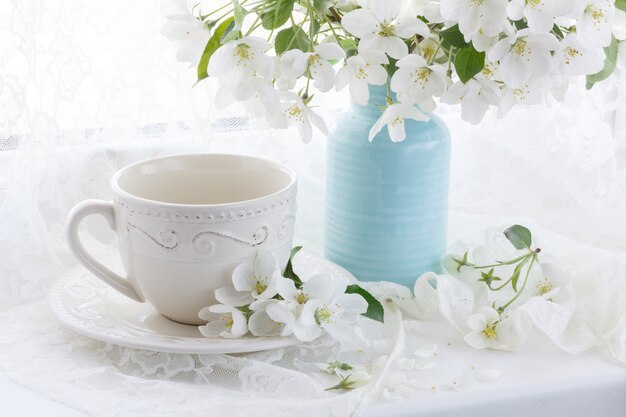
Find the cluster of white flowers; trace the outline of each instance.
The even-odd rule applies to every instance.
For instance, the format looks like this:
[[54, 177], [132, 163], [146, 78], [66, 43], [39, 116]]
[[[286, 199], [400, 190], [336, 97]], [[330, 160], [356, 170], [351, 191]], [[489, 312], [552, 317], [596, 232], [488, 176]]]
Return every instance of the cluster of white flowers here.
[[[393, 141], [405, 140], [404, 119], [427, 120], [439, 102], [461, 105], [463, 119], [472, 123], [480, 122], [490, 107], [498, 108], [500, 117], [506, 115], [514, 105], [539, 104], [548, 94], [558, 99], [563, 98], [572, 77], [597, 74], [605, 69], [606, 49], [616, 41], [612, 33], [612, 22], [617, 9], [614, 0], [358, 0], [332, 2], [321, 8], [310, 2], [263, 0], [245, 13], [258, 16], [248, 31], [243, 31], [244, 17], [237, 22], [237, 12], [244, 13], [238, 1], [233, 1], [235, 21], [222, 33], [217, 28], [205, 51], [210, 62], [201, 62], [209, 76], [219, 78], [220, 88], [215, 97], [218, 107], [241, 101], [252, 115], [266, 118], [271, 127], [282, 128], [295, 125], [305, 143], [311, 140], [313, 126], [326, 134], [326, 123], [310, 108], [314, 89], [322, 93], [347, 87], [354, 102], [363, 105], [369, 102], [369, 86], [388, 86], [387, 100], [381, 118], [371, 129], [370, 141], [386, 126]], [[197, 25], [182, 23], [178, 13], [165, 32], [174, 39], [189, 37], [196, 39]], [[287, 8], [282, 20], [264, 13], [265, 8]], [[264, 29], [271, 29], [269, 41], [251, 34]], [[176, 34], [177, 27], [187, 35]]]
[[[460, 246], [445, 258], [445, 267], [450, 275], [431, 276], [417, 282], [414, 290], [417, 300], [430, 306], [425, 308], [428, 316], [438, 311], [459, 330], [465, 333], [465, 342], [474, 347], [508, 350], [517, 348], [527, 341], [533, 328], [538, 328], [554, 340], [559, 338], [568, 325], [574, 313], [576, 298], [571, 276], [552, 261], [549, 256], [540, 251], [527, 248], [517, 249], [500, 229], [488, 229], [485, 243], [470, 250]], [[436, 281], [436, 290], [429, 285]]]
[[199, 327], [202, 334], [207, 337], [237, 338], [245, 335], [249, 332], [255, 336], [294, 336], [301, 341], [311, 341], [326, 333], [338, 340], [348, 340], [357, 336], [356, 324], [357, 318], [367, 310], [368, 304], [361, 295], [345, 293], [349, 283], [341, 277], [332, 277], [325, 273], [314, 274], [300, 284], [280, 273], [278, 261], [272, 253], [267, 251], [259, 251], [254, 262], [241, 264], [234, 269], [232, 276], [232, 284], [216, 290], [215, 297], [219, 303], [202, 309], [199, 313], [199, 317], [208, 323]]

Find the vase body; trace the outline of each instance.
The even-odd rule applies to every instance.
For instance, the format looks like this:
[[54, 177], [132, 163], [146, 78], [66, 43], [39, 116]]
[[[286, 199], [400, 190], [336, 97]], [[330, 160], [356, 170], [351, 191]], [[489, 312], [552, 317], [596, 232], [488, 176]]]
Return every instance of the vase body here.
[[406, 140], [399, 143], [391, 143], [386, 126], [370, 143], [368, 139], [369, 131], [381, 114], [381, 110], [375, 106], [385, 104], [385, 88], [371, 87], [369, 106], [352, 105], [348, 111], [339, 116], [335, 130], [330, 135], [327, 146], [326, 208], [325, 215], [325, 256], [352, 272], [360, 281], [389, 281], [411, 286], [422, 273], [429, 271], [440, 272], [446, 247], [448, 190], [450, 154], [450, 134], [444, 123], [433, 114], [428, 122], [405, 120]]

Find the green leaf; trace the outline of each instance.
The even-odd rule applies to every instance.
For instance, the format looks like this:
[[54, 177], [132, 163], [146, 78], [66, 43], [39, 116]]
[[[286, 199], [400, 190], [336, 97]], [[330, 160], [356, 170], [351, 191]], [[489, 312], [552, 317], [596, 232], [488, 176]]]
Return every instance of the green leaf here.
[[615, 3], [616, 8], [618, 9], [626, 12], [626, 0], [616, 0]]
[[447, 42], [450, 46], [460, 48], [465, 48], [470, 46], [470, 44], [464, 40], [464, 35], [460, 32], [458, 24], [457, 24], [440, 32], [440, 35], [446, 43]]
[[356, 55], [358, 51], [358, 45], [356, 40], [349, 38], [342, 38], [339, 42], [339, 43], [342, 48], [346, 53], [347, 57], [350, 57]]
[[270, 0], [265, 3], [261, 17], [261, 21], [263, 28], [270, 30], [278, 28], [285, 24], [289, 19], [293, 11], [295, 0]]
[[302, 287], [302, 281], [298, 275], [297, 275], [293, 269], [292, 261], [295, 256], [302, 248], [302, 246], [297, 246], [291, 249], [289, 258], [283, 274], [284, 277], [292, 280], [295, 284], [298, 289]]
[[319, 15], [323, 15], [328, 13], [329, 9], [329, 8], [333, 6], [333, 2], [329, 0], [313, 0], [313, 5], [316, 11]]
[[362, 314], [363, 316], [379, 322], [384, 322], [384, 309], [381, 303], [373, 296], [367, 291], [358, 285], [354, 284], [347, 287], [345, 293], [350, 294], [357, 294], [363, 297], [367, 303], [368, 307], [366, 312]]
[[514, 24], [517, 30], [520, 30], [528, 28], [528, 24], [527, 23], [524, 19], [520, 19], [520, 20], [514, 22]]
[[587, 76], [587, 80], [586, 85], [587, 89], [591, 89], [595, 84], [608, 78], [614, 71], [616, 67], [618, 55], [618, 43], [617, 39], [613, 35], [611, 43], [605, 50], [606, 57], [605, 60], [604, 67], [599, 73]]
[[517, 291], [517, 284], [519, 280], [523, 266], [528, 262], [528, 258], [527, 258], [523, 260], [523, 261], [516, 265], [513, 274], [511, 278], [511, 283], [513, 288], [516, 293]]
[[239, 0], [232, 0], [232, 2], [234, 10], [234, 17], [235, 27], [240, 31], [242, 27], [244, 18], [245, 16], [245, 12], [242, 6], [240, 5]]
[[207, 69], [209, 61], [214, 52], [221, 46], [222, 39], [225, 33], [234, 27], [234, 17], [229, 17], [219, 25], [207, 43], [197, 68], [198, 81], [208, 77]]
[[513, 245], [517, 249], [530, 249], [532, 242], [532, 236], [530, 230], [523, 226], [519, 225], [515, 225], [508, 228], [503, 232], [506, 237]]
[[289, 50], [295, 49], [299, 49], [305, 52], [309, 50], [309, 39], [306, 33], [299, 27], [293, 27], [284, 29], [278, 32], [274, 41], [276, 53], [279, 55]]
[[553, 26], [552, 33], [554, 33], [559, 39], [563, 39], [565, 36], [562, 31], [560, 27], [556, 24]]
[[465, 83], [483, 70], [485, 62], [485, 52], [478, 52], [472, 47], [462, 49], [457, 53], [454, 61], [456, 72], [462, 82]]

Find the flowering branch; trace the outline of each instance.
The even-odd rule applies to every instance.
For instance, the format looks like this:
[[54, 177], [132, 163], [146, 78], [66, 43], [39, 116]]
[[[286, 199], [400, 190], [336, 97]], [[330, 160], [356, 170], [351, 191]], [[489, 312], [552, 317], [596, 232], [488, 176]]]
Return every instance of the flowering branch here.
[[[181, 27], [188, 34], [169, 33], [174, 40], [193, 36], [199, 30], [211, 34], [197, 61], [198, 82], [210, 76], [221, 80], [216, 100], [219, 107], [242, 101], [253, 115], [265, 118], [273, 128], [281, 128], [296, 125], [304, 141], [310, 141], [313, 126], [326, 133], [325, 123], [310, 108], [314, 89], [321, 92], [348, 87], [354, 103], [365, 105], [369, 103], [369, 86], [387, 85], [386, 103], [381, 103], [383, 114], [370, 133], [370, 140], [386, 125], [393, 141], [405, 140], [404, 119], [426, 120], [439, 102], [461, 105], [463, 119], [472, 123], [480, 122], [489, 108], [497, 107], [502, 117], [517, 105], [537, 104], [548, 94], [561, 99], [572, 77], [587, 76], [588, 88], [612, 75], [617, 61], [618, 41], [611, 33], [614, 13], [626, 10], [626, 2], [619, 0], [549, 0], [544, 1], [508, 0], [489, 2], [470, 0], [425, 0], [417, 2], [398, 0], [339, 0], [318, 2], [314, 0], [233, 0], [206, 12], [195, 7], [188, 26]], [[194, 21], [198, 30], [189, 30]], [[171, 18], [180, 21], [181, 15]]]

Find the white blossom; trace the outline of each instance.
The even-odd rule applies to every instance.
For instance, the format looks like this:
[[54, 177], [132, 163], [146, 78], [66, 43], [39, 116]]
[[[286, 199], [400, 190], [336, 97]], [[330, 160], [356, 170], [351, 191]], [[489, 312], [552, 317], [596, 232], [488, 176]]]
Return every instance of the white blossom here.
[[423, 111], [430, 112], [435, 110], [436, 104], [433, 97], [440, 97], [446, 89], [447, 85], [447, 78], [445, 74], [445, 68], [440, 65], [428, 65], [424, 58], [415, 54], [410, 54], [395, 63], [398, 69], [393, 76], [391, 80], [391, 88], [393, 92], [406, 94], [413, 102], [417, 102]]
[[327, 294], [325, 298], [311, 300], [305, 304], [300, 315], [302, 340], [311, 340], [317, 337], [321, 334], [320, 328], [324, 330], [337, 340], [348, 340], [356, 336], [356, 332], [355, 325], [359, 316], [367, 311], [367, 303], [363, 297], [357, 294], [345, 294], [347, 284], [341, 280], [334, 280], [332, 289]]
[[401, 101], [389, 105], [371, 129], [369, 135], [369, 141], [372, 141], [377, 134], [381, 131], [384, 126], [387, 126], [390, 139], [394, 142], [401, 142], [406, 139], [405, 124], [405, 119], [411, 119], [424, 122], [430, 120], [428, 116], [418, 109], [412, 103], [405, 101]]
[[295, 59], [304, 53], [298, 49], [293, 49], [283, 53], [283, 54], [275, 57], [276, 64], [274, 78], [276, 81], [276, 85], [280, 90], [285, 91], [291, 90], [295, 87], [297, 80], [304, 73], [294, 70], [294, 63]]
[[315, 87], [321, 92], [328, 92], [335, 84], [335, 72], [329, 60], [337, 60], [345, 57], [345, 52], [339, 45], [332, 43], [322, 43], [314, 48], [314, 52], [308, 52], [298, 55], [293, 62], [293, 69], [299, 74], [303, 74], [308, 70], [315, 83]]
[[507, 22], [506, 10], [507, 6], [507, 0], [441, 0], [441, 15], [447, 21], [457, 22], [466, 42], [470, 42], [476, 35], [492, 37], [497, 36], [503, 31]]
[[542, 0], [538, 1], [516, 0], [512, 0], [508, 6], [508, 15], [510, 19], [516, 21], [525, 18], [531, 31], [538, 34], [550, 32], [553, 28], [555, 23], [555, 18], [564, 16], [571, 12], [574, 8], [575, 2], [571, 0]]
[[289, 332], [294, 334], [299, 340], [309, 340], [318, 336], [322, 332], [298, 319], [307, 303], [317, 300], [325, 300], [330, 297], [333, 290], [332, 277], [327, 274], [315, 274], [304, 282], [301, 289], [297, 289], [295, 284], [292, 280], [285, 278], [278, 279], [278, 293], [284, 299], [268, 308], [268, 313], [272, 319], [286, 325], [284, 332]]
[[225, 77], [229, 79], [236, 77], [257, 75], [266, 79], [270, 79], [274, 68], [274, 60], [264, 53], [270, 46], [268, 42], [261, 38], [249, 36], [239, 39], [229, 41], [216, 50], [214, 54], [210, 58], [207, 69], [209, 75], [220, 78]]
[[337, 72], [337, 83], [336, 87], [338, 91], [348, 85], [352, 99], [356, 104], [365, 105], [369, 102], [369, 85], [384, 85], [387, 80], [387, 72], [382, 65], [389, 63], [388, 59], [384, 53], [376, 51], [366, 51], [346, 59], [346, 65]]
[[430, 32], [426, 24], [414, 16], [409, 15], [401, 16], [402, 0], [371, 0], [369, 8], [356, 9], [344, 15], [341, 23], [348, 32], [360, 39], [359, 46], [362, 51], [379, 51], [387, 53], [391, 58], [400, 59], [408, 54], [408, 48], [403, 39], [409, 38], [415, 35], [426, 37]]
[[561, 41], [560, 48], [556, 55], [559, 71], [563, 75], [585, 75], [599, 73], [603, 68], [606, 56], [603, 48], [597, 47], [590, 48], [584, 45], [580, 40], [578, 34], [574, 33], [570, 33]]
[[242, 306], [250, 303], [255, 300], [265, 300], [273, 298], [277, 293], [277, 280], [280, 275], [278, 261], [271, 251], [259, 251], [255, 258], [254, 263], [243, 263], [235, 267], [232, 276], [232, 287], [228, 286], [216, 290], [216, 298], [222, 303], [231, 306]]
[[291, 125], [295, 125], [301, 138], [304, 143], [309, 143], [312, 138], [312, 126], [314, 126], [325, 135], [329, 134], [324, 120], [307, 105], [303, 101], [296, 93], [287, 92], [282, 95], [280, 104], [268, 118], [271, 125], [276, 128], [285, 128]]
[[517, 87], [505, 86], [502, 92], [502, 98], [498, 113], [499, 117], [503, 117], [507, 115], [510, 110], [515, 106], [524, 106], [535, 105], [541, 103], [544, 97], [545, 90], [536, 82], [529, 82]]
[[559, 49], [559, 43], [556, 37], [551, 34], [534, 34], [528, 29], [522, 29], [512, 36], [507, 37], [499, 41], [488, 53], [488, 58], [492, 61], [500, 61], [501, 76], [506, 84], [513, 88], [521, 87], [529, 81], [532, 76], [543, 76], [551, 72], [553, 64], [552, 52]]
[[483, 306], [474, 314], [469, 317], [467, 322], [470, 332], [465, 335], [464, 340], [471, 346], [478, 349], [488, 349], [510, 350], [519, 347], [526, 341], [532, 328], [532, 323], [526, 315], [515, 312], [506, 312], [502, 317], [493, 307]]
[[582, 5], [580, 13], [577, 19], [577, 32], [580, 36], [580, 41], [591, 47], [606, 47], [611, 43], [612, 33], [611, 24], [613, 20], [615, 12], [615, 2], [612, 0], [586, 0], [581, 3]]
[[275, 321], [268, 312], [270, 308], [280, 301], [272, 299], [270, 300], [257, 300], [250, 305], [250, 308], [253, 312], [250, 317], [248, 322], [248, 326], [251, 334], [255, 336], [272, 336], [287, 335], [291, 333], [285, 330], [285, 324]]
[[500, 86], [495, 81], [485, 78], [472, 78], [466, 83], [459, 81], [452, 85], [442, 97], [441, 102], [449, 104], [461, 104], [461, 116], [463, 120], [473, 124], [478, 124], [483, 118], [490, 106], [497, 106], [501, 101]]
[[164, 7], [167, 11], [167, 20], [162, 28], [161, 33], [171, 40], [178, 43], [176, 54], [176, 58], [180, 61], [189, 63], [191, 65], [198, 65], [205, 47], [210, 37], [210, 33], [206, 24], [199, 18], [191, 13], [187, 5], [187, 0], [174, 0], [167, 3]]
[[206, 337], [215, 337], [220, 336], [226, 338], [237, 338], [243, 336], [248, 332], [248, 328], [246, 318], [242, 311], [234, 307], [219, 304], [204, 308], [198, 313], [198, 317], [202, 320], [206, 320], [207, 324], [199, 326], [199, 331]]

